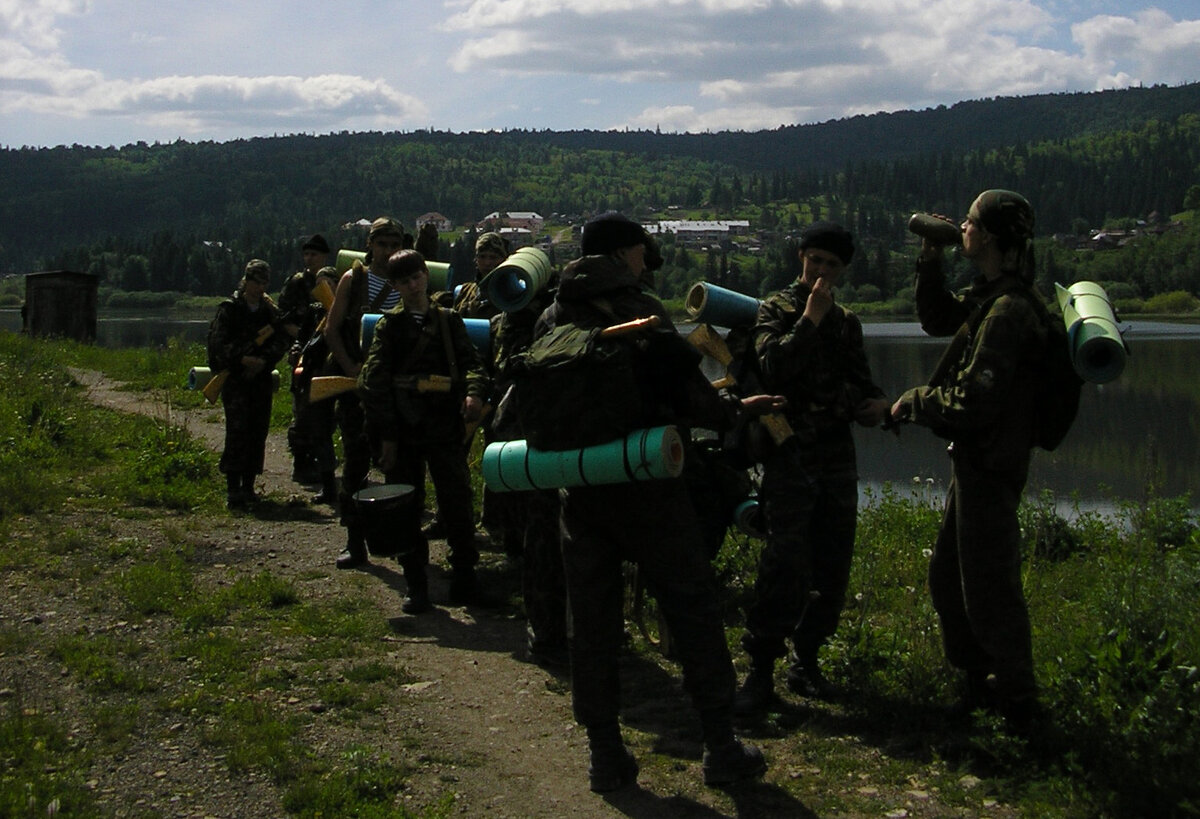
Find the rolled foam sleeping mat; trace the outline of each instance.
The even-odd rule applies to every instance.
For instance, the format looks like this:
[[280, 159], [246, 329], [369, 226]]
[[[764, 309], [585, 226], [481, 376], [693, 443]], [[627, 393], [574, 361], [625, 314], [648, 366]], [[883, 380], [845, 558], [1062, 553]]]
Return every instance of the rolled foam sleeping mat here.
[[756, 298], [705, 282], [697, 282], [689, 290], [685, 297], [685, 306], [690, 318], [699, 323], [706, 323], [724, 327], [748, 327], [755, 323], [761, 301]]
[[1094, 282], [1080, 281], [1065, 288], [1056, 283], [1056, 294], [1068, 335], [1074, 369], [1083, 380], [1098, 384], [1107, 383], [1117, 378], [1123, 371], [1128, 353], [1128, 348], [1120, 331], [1112, 306], [1104, 289]]
[[634, 431], [622, 439], [578, 450], [562, 451], [543, 451], [530, 448], [524, 440], [491, 443], [485, 450], [482, 462], [482, 474], [488, 488], [497, 492], [563, 488], [591, 485], [626, 483], [678, 477], [682, 473], [684, 458], [683, 440], [677, 428], [669, 425]]

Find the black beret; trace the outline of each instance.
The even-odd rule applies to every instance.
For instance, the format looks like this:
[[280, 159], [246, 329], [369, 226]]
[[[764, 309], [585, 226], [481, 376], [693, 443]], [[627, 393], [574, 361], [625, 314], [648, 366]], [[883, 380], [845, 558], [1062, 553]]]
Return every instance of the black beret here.
[[647, 243], [648, 235], [641, 225], [616, 211], [608, 211], [588, 221], [583, 228], [581, 242], [581, 250], [584, 255], [605, 255], [619, 249]]
[[302, 250], [314, 250], [320, 253], [330, 253], [330, 248], [327, 242], [323, 236], [319, 234], [315, 234], [307, 238], [302, 245]]
[[822, 249], [835, 255], [845, 264], [849, 264], [854, 254], [854, 246], [852, 234], [839, 224], [827, 221], [818, 221], [805, 228], [801, 233], [799, 247], [801, 251], [810, 248]]

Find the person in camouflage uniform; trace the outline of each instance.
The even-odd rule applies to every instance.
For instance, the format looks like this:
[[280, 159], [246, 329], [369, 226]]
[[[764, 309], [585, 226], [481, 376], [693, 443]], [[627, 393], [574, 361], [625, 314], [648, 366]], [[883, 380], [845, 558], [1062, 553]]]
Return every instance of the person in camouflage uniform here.
[[[467, 462], [465, 423], [479, 420], [490, 387], [481, 356], [469, 339], [460, 315], [432, 303], [427, 292], [429, 274], [425, 261], [415, 250], [401, 250], [386, 260], [385, 277], [401, 295], [402, 305], [385, 313], [376, 324], [371, 346], [359, 376], [359, 390], [368, 434], [388, 483], [408, 484], [415, 488], [413, 500], [406, 504], [400, 530], [401, 562], [409, 589], [402, 609], [413, 614], [430, 609], [427, 578], [428, 544], [420, 530], [420, 517], [424, 504], [425, 471], [427, 466], [437, 494], [438, 512], [445, 524], [452, 574], [449, 592], [450, 603], [475, 604], [486, 602], [474, 571], [479, 555], [474, 543], [473, 500]], [[421, 385], [437, 377], [445, 388], [433, 389]]]
[[[400, 296], [387, 280], [385, 273], [388, 258], [405, 245], [405, 234], [401, 225], [390, 217], [377, 217], [368, 232], [366, 259], [363, 264], [356, 262], [339, 280], [323, 332], [329, 348], [329, 357], [324, 374], [357, 377], [363, 365], [365, 351], [361, 349], [361, 327], [364, 314], [384, 311], [400, 304]], [[341, 432], [344, 460], [339, 502], [342, 523], [347, 529], [347, 545], [336, 561], [336, 567], [344, 569], [354, 568], [369, 562], [364, 531], [357, 516], [353, 495], [365, 486], [371, 463], [370, 446], [365, 432], [363, 410], [357, 394], [351, 392], [336, 396], [336, 419]]]
[[[557, 490], [534, 490], [524, 492], [494, 493], [493, 497], [502, 501], [490, 509], [500, 511], [500, 520], [491, 525], [503, 527], [506, 552], [520, 557], [522, 594], [527, 622], [527, 658], [544, 667], [561, 668], [569, 666], [567, 632], [566, 599], [559, 521], [559, 496]], [[554, 300], [554, 288], [544, 287], [523, 309], [499, 314], [491, 319], [495, 380], [494, 396], [503, 396], [512, 384], [511, 362], [532, 343], [536, 319]], [[496, 441], [521, 439], [519, 409], [500, 401], [507, 411], [498, 410], [493, 416], [490, 439]]]
[[453, 308], [465, 318], [491, 318], [499, 313], [499, 308], [486, 299], [486, 294], [479, 284], [509, 256], [509, 243], [498, 233], [489, 231], [480, 235], [476, 241], [474, 255], [476, 270], [475, 281], [464, 284], [454, 298]]
[[291, 334], [278, 325], [280, 313], [266, 292], [270, 279], [270, 268], [266, 261], [255, 259], [247, 263], [244, 275], [235, 293], [220, 304], [210, 327], [207, 342], [207, 360], [212, 373], [229, 372], [221, 390], [225, 421], [225, 440], [218, 467], [227, 480], [227, 503], [230, 509], [244, 509], [255, 499], [254, 480], [263, 470], [274, 388], [272, 371], [290, 345]]
[[1023, 196], [1007, 190], [988, 190], [978, 195], [962, 225], [962, 256], [972, 260], [980, 271], [970, 288], [956, 295], [947, 290], [942, 247], [925, 239], [917, 260], [916, 301], [922, 328], [932, 336], [955, 336], [928, 384], [905, 391], [890, 409], [895, 421], [922, 424], [950, 441], [951, 475], [943, 518], [929, 567], [929, 587], [941, 624], [947, 660], [966, 673], [965, 708], [994, 707], [1017, 729], [1028, 728], [1037, 710], [1037, 692], [1033, 666], [1030, 625], [1022, 587], [1018, 507], [1027, 476], [1035, 433], [1037, 372], [1045, 346], [1046, 329], [1028, 294], [1033, 280], [1032, 248], [1034, 209]]
[[[289, 353], [289, 362], [293, 368], [298, 364], [301, 351], [312, 336], [324, 312], [324, 307], [311, 295], [318, 282], [317, 273], [326, 265], [330, 249], [324, 237], [318, 233], [304, 239], [301, 248], [304, 269], [289, 277], [280, 292], [277, 303], [281, 312], [290, 316], [299, 329]], [[301, 483], [314, 483], [320, 480], [322, 466], [316, 462], [313, 422], [309, 415], [309, 404], [306, 390], [292, 389], [293, 416], [287, 431], [288, 446], [293, 458], [292, 480]], [[331, 470], [332, 465], [323, 465]]]
[[[586, 728], [590, 754], [589, 782], [593, 792], [613, 791], [634, 784], [639, 769], [635, 758], [624, 745], [620, 727], [620, 653], [623, 642], [624, 560], [637, 563], [669, 626], [683, 670], [685, 687], [700, 718], [704, 744], [703, 766], [705, 783], [715, 785], [756, 777], [767, 768], [759, 750], [736, 739], [732, 723], [736, 679], [725, 638], [715, 575], [700, 545], [703, 536], [684, 481], [678, 478], [634, 483], [572, 487], [561, 492], [562, 545], [571, 624], [570, 651], [573, 710], [577, 721]], [[678, 344], [693, 352], [677, 334], [661, 302], [642, 286], [648, 258], [660, 259], [654, 242], [639, 224], [613, 211], [594, 218], [584, 225], [581, 247], [585, 255], [564, 267], [554, 303], [539, 317], [534, 339], [565, 323], [591, 329], [658, 315], [662, 327], [643, 339], [650, 348], [642, 361], [661, 376], [643, 398], [648, 408], [639, 426], [695, 421], [719, 429], [730, 425], [735, 407], [723, 402], [692, 360], [679, 351]], [[768, 412], [783, 401], [774, 396], [759, 396], [742, 404]], [[685, 359], [692, 365], [684, 370], [669, 366]]]
[[[477, 238], [474, 249], [475, 279], [462, 285], [456, 292], [442, 291], [433, 295], [434, 303], [454, 309], [464, 318], [493, 320], [502, 313], [498, 307], [489, 301], [481, 285], [488, 274], [502, 263], [508, 256], [508, 242], [498, 232], [486, 232]], [[485, 487], [483, 491], [481, 521], [496, 544], [516, 557], [516, 533], [511, 520], [512, 510], [508, 509], [509, 500]], [[440, 518], [436, 516], [423, 530], [428, 537], [440, 538], [445, 536], [445, 528]], [[488, 416], [481, 425], [485, 445], [495, 440], [492, 434], [492, 419]], [[494, 358], [487, 363], [489, 374], [494, 375]], [[493, 395], [490, 403], [494, 406], [500, 395]]]
[[861, 323], [855, 315], [834, 302], [834, 287], [839, 284], [855, 250], [851, 234], [838, 224], [818, 221], [803, 231], [799, 245], [802, 274], [791, 286], [763, 300], [752, 332], [764, 390], [786, 396], [785, 416], [796, 434], [787, 444], [773, 448], [764, 460], [760, 494], [768, 529], [742, 642], [752, 665], [736, 699], [739, 713], [756, 714], [773, 702], [773, 667], [791, 639], [792, 651], [787, 686], [800, 695], [828, 699], [836, 693], [818, 666], [818, 650], [835, 632], [844, 603], [855, 537], [858, 499], [856, 453], [850, 424], [876, 425], [885, 419], [890, 403], [873, 381], [864, 349]]

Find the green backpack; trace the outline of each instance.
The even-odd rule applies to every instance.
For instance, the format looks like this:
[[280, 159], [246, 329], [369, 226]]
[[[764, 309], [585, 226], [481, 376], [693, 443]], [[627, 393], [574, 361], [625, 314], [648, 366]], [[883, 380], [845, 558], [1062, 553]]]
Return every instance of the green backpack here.
[[1046, 328], [1045, 357], [1039, 375], [1039, 398], [1035, 442], [1042, 449], [1052, 451], [1064, 440], [1078, 413], [1083, 381], [1075, 370], [1071, 355], [1070, 342], [1062, 317], [1054, 315], [1032, 291], [1024, 291]]
[[526, 440], [533, 449], [552, 451], [573, 450], [621, 439], [639, 426], [644, 416], [643, 394], [638, 375], [640, 354], [635, 336], [603, 337], [601, 328], [584, 328], [568, 323], [557, 326], [536, 340], [513, 361], [513, 370], [517, 417]]

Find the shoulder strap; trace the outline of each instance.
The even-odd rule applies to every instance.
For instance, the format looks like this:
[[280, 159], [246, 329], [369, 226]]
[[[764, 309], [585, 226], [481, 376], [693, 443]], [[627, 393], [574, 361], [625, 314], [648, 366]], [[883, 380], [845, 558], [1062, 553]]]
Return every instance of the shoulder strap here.
[[449, 374], [452, 381], [457, 383], [459, 375], [456, 356], [450, 335], [449, 322], [446, 312], [435, 304], [432, 308], [437, 316], [438, 323], [443, 342], [444, 349], [450, 371]]

